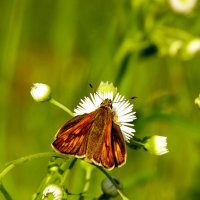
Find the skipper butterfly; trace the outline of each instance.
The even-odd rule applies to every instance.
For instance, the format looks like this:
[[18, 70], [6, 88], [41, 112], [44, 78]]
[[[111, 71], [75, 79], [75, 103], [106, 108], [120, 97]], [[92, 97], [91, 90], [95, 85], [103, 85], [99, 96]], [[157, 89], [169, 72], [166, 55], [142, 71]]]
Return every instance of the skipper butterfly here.
[[[115, 111], [112, 108], [114, 104], [110, 98], [104, 98], [98, 107], [94, 111], [87, 113], [78, 115], [69, 120], [57, 131], [56, 138], [52, 145], [55, 150], [61, 153], [73, 155], [79, 158], [83, 158], [87, 161], [103, 167], [106, 169], [110, 170], [116, 167], [122, 166], [126, 161], [126, 147], [125, 142], [126, 136], [130, 138], [132, 133], [127, 134], [124, 136], [121, 129], [119, 124], [115, 121], [116, 115]], [[132, 111], [132, 104], [131, 106], [126, 101], [125, 108], [130, 108], [124, 113], [128, 115], [128, 119], [123, 123], [130, 126], [127, 122], [132, 121], [135, 117]], [[131, 130], [132, 132], [135, 130], [129, 127], [124, 130], [127, 132]], [[119, 94], [119, 98], [124, 99]]]

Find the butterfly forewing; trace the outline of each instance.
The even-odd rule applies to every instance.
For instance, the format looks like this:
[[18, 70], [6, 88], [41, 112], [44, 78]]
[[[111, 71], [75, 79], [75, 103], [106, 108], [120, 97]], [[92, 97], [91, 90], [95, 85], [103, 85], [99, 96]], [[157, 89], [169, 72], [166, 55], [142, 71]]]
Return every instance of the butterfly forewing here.
[[93, 112], [89, 114], [79, 115], [73, 118], [63, 125], [58, 132], [56, 138], [52, 145], [58, 151], [62, 153], [69, 154], [71, 154], [79, 156], [84, 156], [86, 152], [86, 148], [83, 144], [87, 142], [87, 136], [94, 120], [93, 119]]

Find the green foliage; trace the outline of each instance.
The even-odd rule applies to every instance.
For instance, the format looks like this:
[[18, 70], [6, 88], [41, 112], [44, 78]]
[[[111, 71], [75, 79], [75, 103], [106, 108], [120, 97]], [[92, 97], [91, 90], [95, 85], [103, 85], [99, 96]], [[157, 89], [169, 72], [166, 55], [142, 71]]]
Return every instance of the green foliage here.
[[[0, 107], [0, 170], [4, 169], [6, 163], [12, 160], [35, 153], [51, 151], [51, 144], [57, 130], [70, 116], [48, 103], [38, 104], [33, 101], [30, 95], [30, 88], [33, 82], [41, 82], [49, 84], [52, 89], [53, 96], [72, 110], [82, 97], [91, 93], [90, 82], [96, 89], [102, 80], [112, 82], [125, 97], [138, 96], [134, 101], [137, 118], [135, 122], [136, 136], [141, 138], [147, 135], [162, 135], [168, 137], [169, 153], [159, 157], [153, 156], [141, 150], [128, 149], [127, 164], [119, 169], [115, 169], [111, 172], [123, 185], [125, 192], [130, 199], [145, 200], [143, 199], [156, 200], [199, 199], [200, 169], [199, 153], [200, 147], [200, 112], [193, 102], [200, 92], [199, 84], [200, 62], [198, 43], [200, 36], [200, 21], [199, 4], [189, 13], [180, 13], [171, 8], [168, 1], [160, 0], [153, 1], [147, 0], [98, 0], [94, 1], [84, 0], [44, 0], [40, 1], [34, 0], [2, 0], [0, 8], [0, 86], [1, 90]], [[7, 198], [16, 200], [30, 199], [37, 190], [47, 172], [48, 158], [31, 161], [17, 167], [3, 178], [0, 189]], [[67, 183], [70, 192], [76, 194], [80, 193], [84, 187], [85, 170], [78, 162], [70, 173]], [[102, 193], [100, 184], [104, 177], [102, 173], [96, 169], [92, 174], [88, 194], [97, 197]], [[73, 195], [71, 199], [77, 199]]]

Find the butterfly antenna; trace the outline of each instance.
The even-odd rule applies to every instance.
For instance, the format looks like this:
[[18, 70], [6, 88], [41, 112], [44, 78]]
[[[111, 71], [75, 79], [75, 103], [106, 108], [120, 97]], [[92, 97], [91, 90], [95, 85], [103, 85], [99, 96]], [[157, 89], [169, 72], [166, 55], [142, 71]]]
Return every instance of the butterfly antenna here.
[[130, 98], [131, 100], [136, 98], [138, 97], [134, 96]]
[[[128, 100], [131, 100], [136, 98], [138, 97], [135, 96], [128, 98]], [[127, 99], [123, 100], [119, 101], [116, 102], [114, 102], [112, 103], [117, 103], [125, 101], [127, 101]]]
[[93, 85], [90, 83], [89, 84], [90, 87], [96, 95], [102, 100], [104, 99], [94, 90], [94, 89]]
[[93, 89], [94, 89], [92, 84], [90, 82], [89, 84], [90, 88]]

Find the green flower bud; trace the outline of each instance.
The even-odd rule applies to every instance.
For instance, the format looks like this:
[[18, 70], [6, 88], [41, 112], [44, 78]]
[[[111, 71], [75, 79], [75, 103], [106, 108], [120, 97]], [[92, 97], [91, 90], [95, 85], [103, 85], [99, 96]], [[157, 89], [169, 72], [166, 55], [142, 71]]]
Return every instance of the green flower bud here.
[[48, 101], [51, 99], [51, 89], [48, 85], [41, 83], [34, 83], [32, 88], [31, 89], [30, 94], [31, 92], [31, 95], [35, 101], [39, 102], [43, 102]]
[[[107, 178], [103, 180], [101, 186], [102, 190], [104, 194], [110, 197], [116, 197], [118, 194], [118, 192], [116, 188], [111, 181]], [[122, 185], [120, 183], [117, 179], [113, 177], [113, 179], [120, 189], [122, 189]]]
[[176, 40], [172, 42], [169, 47], [169, 55], [173, 57], [177, 55], [180, 51], [183, 45], [183, 41], [179, 40]]
[[116, 97], [117, 92], [117, 88], [112, 85], [114, 84], [107, 82], [109, 81], [105, 82], [101, 82], [97, 90], [97, 92], [99, 92], [103, 94], [103, 93], [112, 92], [114, 97], [115, 95]]
[[159, 136], [155, 135], [154, 136], [146, 138], [146, 140], [144, 142], [144, 146], [145, 150], [149, 151], [151, 154], [156, 155], [161, 155], [167, 153], [168, 153], [167, 144], [167, 137], [163, 136]]
[[185, 48], [184, 53], [185, 58], [188, 59], [192, 58], [193, 56], [200, 52], [200, 38], [195, 38], [190, 41], [188, 43]]
[[200, 95], [199, 93], [199, 97], [196, 98], [194, 102], [200, 110]]

